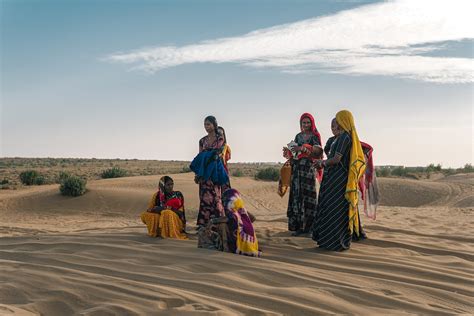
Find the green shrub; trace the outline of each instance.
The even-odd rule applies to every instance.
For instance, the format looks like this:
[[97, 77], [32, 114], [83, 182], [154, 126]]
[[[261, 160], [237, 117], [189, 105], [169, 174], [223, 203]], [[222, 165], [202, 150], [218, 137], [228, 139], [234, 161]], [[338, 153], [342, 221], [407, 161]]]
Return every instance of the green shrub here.
[[258, 171], [255, 176], [255, 178], [259, 180], [274, 181], [278, 181], [280, 176], [280, 173], [278, 169], [270, 167], [268, 167]]
[[4, 185], [9, 184], [9, 180], [5, 178], [0, 182], [0, 185]]
[[389, 177], [390, 175], [390, 170], [387, 168], [378, 168], [380, 169], [376, 170], [376, 175], [379, 177]]
[[61, 194], [67, 196], [72, 196], [74, 197], [83, 195], [86, 191], [86, 180], [78, 177], [76, 176], [69, 176], [62, 182], [59, 189]]
[[244, 176], [244, 175], [241, 169], [237, 169], [232, 172], [232, 176], [236, 177], [240, 177]]
[[470, 173], [474, 172], [474, 168], [473, 168], [472, 164], [468, 163], [470, 164], [465, 164], [465, 165], [462, 169], [463, 172]]
[[20, 175], [20, 179], [23, 185], [41, 185], [45, 183], [45, 177], [36, 171], [34, 170], [26, 170], [28, 171], [21, 172]]
[[71, 174], [67, 172], [62, 171], [58, 174], [56, 183], [62, 184], [60, 183], [64, 182], [67, 178], [71, 177]]
[[101, 178], [105, 179], [110, 178], [117, 178], [126, 176], [127, 172], [123, 169], [118, 167], [114, 167], [103, 171], [101, 174]]
[[407, 173], [407, 171], [405, 167], [403, 166], [399, 166], [401, 167], [397, 167], [392, 170], [391, 171], [391, 175], [396, 176], [402, 177], [406, 175]]
[[442, 168], [441, 164], [433, 165], [435, 164], [431, 164], [427, 166], [425, 170], [426, 170], [427, 173], [434, 172], [439, 172], [443, 169]]

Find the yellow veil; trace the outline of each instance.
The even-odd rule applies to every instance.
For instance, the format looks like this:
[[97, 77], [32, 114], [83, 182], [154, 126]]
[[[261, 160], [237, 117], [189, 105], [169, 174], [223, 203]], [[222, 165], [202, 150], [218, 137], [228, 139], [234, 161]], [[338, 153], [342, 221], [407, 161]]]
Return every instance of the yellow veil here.
[[350, 152], [350, 160], [348, 180], [346, 187], [345, 197], [349, 203], [349, 228], [352, 234], [354, 231], [358, 237], [359, 235], [359, 226], [358, 203], [358, 184], [359, 180], [364, 173], [366, 167], [364, 154], [362, 148], [355, 126], [354, 119], [352, 113], [346, 110], [341, 110], [336, 115], [336, 120], [339, 126], [351, 135], [352, 145]]

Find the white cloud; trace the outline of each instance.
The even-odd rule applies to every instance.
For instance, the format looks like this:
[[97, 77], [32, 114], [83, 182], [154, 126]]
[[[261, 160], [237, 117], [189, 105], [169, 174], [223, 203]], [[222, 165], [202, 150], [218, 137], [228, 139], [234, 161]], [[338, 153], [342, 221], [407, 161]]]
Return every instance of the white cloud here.
[[237, 63], [252, 67], [270, 67], [293, 73], [318, 71], [356, 75], [386, 75], [440, 83], [465, 83], [474, 81], [474, 64], [472, 58], [456, 58], [423, 56], [419, 53], [429, 52], [442, 48], [444, 42], [474, 38], [474, 28], [470, 14], [474, 8], [474, 2], [467, 0], [438, 1], [420, 0], [399, 0], [363, 6], [331, 15], [254, 31], [238, 37], [216, 39], [179, 47], [173, 46], [140, 49], [132, 52], [114, 54], [107, 57], [107, 61], [137, 64], [134, 68], [152, 72], [171, 67], [193, 63]]

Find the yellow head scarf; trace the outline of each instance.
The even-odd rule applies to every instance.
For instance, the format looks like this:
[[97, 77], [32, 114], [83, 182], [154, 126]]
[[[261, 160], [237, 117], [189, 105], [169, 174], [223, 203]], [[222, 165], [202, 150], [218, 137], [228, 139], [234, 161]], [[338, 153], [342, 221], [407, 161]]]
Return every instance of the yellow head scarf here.
[[354, 231], [358, 237], [359, 235], [359, 226], [358, 203], [358, 184], [359, 180], [365, 171], [365, 159], [361, 144], [356, 129], [352, 113], [346, 110], [341, 110], [336, 115], [336, 120], [339, 126], [351, 136], [352, 142], [352, 146], [350, 152], [350, 160], [348, 180], [346, 187], [345, 197], [349, 203], [349, 228], [352, 234]]

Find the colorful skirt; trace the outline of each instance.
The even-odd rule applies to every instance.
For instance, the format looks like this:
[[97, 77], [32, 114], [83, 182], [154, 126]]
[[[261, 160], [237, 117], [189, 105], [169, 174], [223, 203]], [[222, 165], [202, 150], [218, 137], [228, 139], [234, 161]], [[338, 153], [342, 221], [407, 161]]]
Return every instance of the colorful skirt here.
[[184, 231], [184, 225], [180, 218], [174, 211], [170, 210], [164, 210], [159, 214], [145, 211], [141, 215], [141, 220], [147, 227], [149, 237], [157, 237], [179, 239], [183, 240], [188, 239]]

